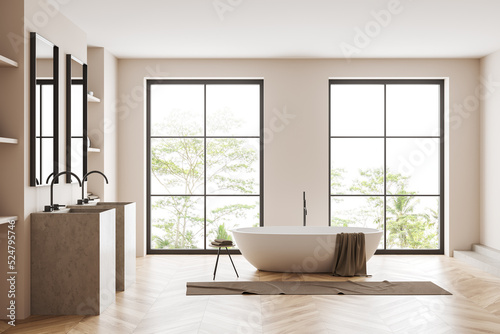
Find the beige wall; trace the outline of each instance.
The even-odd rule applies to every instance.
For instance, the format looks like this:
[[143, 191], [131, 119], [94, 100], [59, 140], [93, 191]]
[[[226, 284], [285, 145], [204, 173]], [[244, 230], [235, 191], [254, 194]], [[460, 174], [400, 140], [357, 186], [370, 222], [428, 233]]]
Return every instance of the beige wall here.
[[[0, 148], [0, 155], [9, 157], [4, 166], [2, 161], [2, 179], [0, 187], [0, 209], [3, 214], [20, 216], [16, 228], [16, 251], [17, 273], [16, 290], [17, 319], [22, 319], [30, 315], [30, 213], [42, 210], [44, 205], [50, 204], [49, 186], [29, 187], [29, 138], [29, 32], [34, 31], [59, 46], [60, 74], [59, 102], [60, 170], [65, 170], [65, 56], [67, 52], [86, 62], [86, 34], [66, 18], [55, 11], [54, 7], [48, 6], [37, 0], [2, 0], [0, 6], [2, 34], [1, 47], [6, 49], [5, 53], [19, 63], [19, 68], [2, 75], [2, 118], [0, 123], [7, 127], [5, 135], [19, 138], [19, 144], [10, 148]], [[54, 202], [62, 204], [74, 203], [79, 195], [79, 187], [75, 185], [66, 185], [61, 177], [63, 182], [55, 187]], [[2, 307], [6, 299], [6, 294], [1, 292], [0, 298]], [[5, 37], [10, 33], [14, 33], [13, 39], [14, 45]], [[6, 317], [2, 311], [1, 318]]]
[[[59, 47], [59, 158], [59, 171], [65, 170], [66, 157], [65, 128], [66, 117], [65, 106], [65, 54], [71, 54], [86, 63], [87, 58], [86, 51], [86, 34], [64, 16], [56, 12], [52, 12], [46, 7], [40, 7], [40, 1], [32, 0], [25, 0], [25, 18], [33, 24], [27, 26], [26, 35], [31, 31], [35, 31]], [[25, 145], [25, 174], [24, 180], [25, 188], [24, 205], [24, 223], [27, 228], [25, 237], [27, 241], [24, 257], [26, 261], [25, 273], [27, 273], [22, 289], [26, 291], [24, 298], [24, 314], [29, 316], [29, 288], [30, 284], [29, 273], [29, 235], [30, 213], [42, 211], [44, 206], [50, 203], [50, 190], [48, 186], [36, 187], [29, 187], [29, 140], [30, 136], [29, 129], [29, 70], [25, 71], [25, 129], [24, 133]], [[62, 182], [54, 187], [54, 203], [63, 204], [73, 204], [80, 195], [80, 187], [76, 184], [70, 185], [64, 183], [64, 177], [60, 177]], [[24, 68], [29, 69], [29, 48], [26, 47]], [[36, 24], [36, 17], [40, 17], [44, 13], [50, 19], [40, 22], [46, 24]]]
[[138, 221], [137, 230], [137, 255], [144, 255], [146, 234], [145, 219], [146, 176], [145, 171], [145, 132], [144, 77], [163, 77], [198, 78], [253, 77], [264, 78], [264, 88], [265, 128], [276, 129], [276, 110], [292, 115], [283, 129], [266, 138], [264, 165], [264, 225], [300, 225], [302, 221], [301, 191], [307, 191], [308, 201], [308, 221], [310, 225], [327, 225], [328, 218], [328, 77], [403, 77], [448, 78], [450, 108], [445, 110], [451, 121], [447, 122], [446, 161], [446, 253], [450, 254], [453, 249], [467, 249], [474, 243], [479, 241], [479, 151], [479, 117], [478, 106], [472, 106], [471, 111], [464, 115], [459, 106], [464, 105], [473, 94], [479, 83], [479, 59], [401, 60], [298, 60], [143, 60], [123, 59], [118, 62], [119, 100], [118, 104], [119, 140], [118, 154], [119, 200], [137, 202]]
[[[0, 137], [18, 138], [18, 145], [0, 144], [0, 216], [18, 216], [19, 220], [16, 225], [15, 231], [19, 236], [16, 241], [16, 254], [18, 275], [16, 283], [21, 285], [21, 290], [16, 294], [17, 316], [25, 312], [25, 306], [29, 284], [25, 278], [29, 261], [26, 257], [26, 251], [30, 240], [26, 240], [27, 224], [24, 220], [24, 148], [26, 144], [24, 136], [25, 120], [24, 109], [25, 105], [24, 94], [24, 69], [23, 65], [25, 56], [23, 38], [24, 34], [22, 20], [24, 13], [24, 1], [13, 1], [0, 1], [0, 54], [19, 63], [19, 68], [12, 68], [0, 67]], [[6, 319], [6, 310], [9, 300], [7, 295], [8, 287], [6, 279], [8, 270], [7, 263], [7, 225], [0, 225], [0, 311], [0, 319]], [[20, 44], [13, 46], [8, 38], [13, 34], [20, 37]]]
[[480, 64], [481, 76], [491, 82], [481, 92], [482, 96], [481, 100], [480, 139], [480, 210], [480, 239], [481, 243], [494, 248], [500, 251], [500, 226], [497, 208], [500, 197], [499, 193], [500, 183], [500, 156], [498, 147], [500, 142], [500, 71], [500, 50], [490, 55], [481, 59]]
[[[256, 77], [265, 79], [265, 127], [274, 132], [265, 143], [265, 225], [301, 225], [301, 191], [308, 191], [309, 225], [327, 225], [328, 218], [328, 77], [416, 77], [449, 78], [449, 101], [446, 149], [446, 254], [455, 249], [469, 249], [471, 244], [478, 242], [500, 249], [499, 228], [494, 215], [497, 162], [495, 147], [498, 140], [494, 126], [497, 122], [495, 111], [500, 101], [498, 92], [483, 102], [481, 124], [481, 146], [479, 140], [479, 108], [474, 99], [480, 84], [478, 75], [500, 77], [500, 54], [496, 53], [480, 61], [472, 59], [405, 60], [307, 60], [117, 60], [103, 49], [102, 64], [102, 122], [94, 125], [103, 130], [104, 150], [99, 158], [111, 184], [103, 189], [105, 200], [136, 201], [138, 217], [137, 232], [137, 255], [145, 255], [145, 215], [145, 145], [144, 77]], [[23, 41], [14, 48], [6, 36], [10, 31], [20, 36], [34, 30], [60, 47], [60, 170], [65, 170], [65, 87], [65, 54], [70, 53], [85, 62], [87, 58], [86, 34], [70, 21], [49, 7], [41, 7], [39, 0], [2, 0], [0, 4], [0, 53], [19, 62], [19, 69], [1, 69], [0, 94], [2, 105], [0, 112], [0, 136], [19, 138], [19, 145], [0, 145], [0, 215], [19, 215], [17, 226], [17, 319], [29, 316], [30, 266], [30, 213], [42, 210], [49, 200], [48, 186], [35, 188], [29, 186], [29, 49]], [[79, 196], [79, 186], [62, 184], [55, 186], [55, 203], [72, 204]], [[283, 121], [275, 112], [291, 115], [281, 131], [275, 127], [276, 122]], [[0, 292], [0, 308], [6, 303], [5, 293]], [[0, 284], [1, 291], [5, 288], [3, 280]], [[89, 85], [90, 90], [98, 89]]]
[[37, 78], [52, 78], [53, 76], [53, 68], [52, 70], [53, 64], [53, 60], [51, 59], [37, 59], [36, 70], [37, 68]]
[[[88, 66], [88, 90], [93, 92], [95, 97], [101, 98], [101, 103], [88, 103], [88, 136], [91, 142], [91, 147], [96, 148], [102, 148], [105, 141], [102, 131], [98, 131], [100, 122], [104, 117], [104, 104], [102, 104], [104, 92], [104, 48], [88, 48], [87, 52]], [[89, 177], [87, 185], [87, 191], [102, 197], [104, 196], [104, 181], [100, 175], [94, 175]], [[104, 157], [103, 152], [99, 153], [88, 153], [88, 171], [97, 170], [103, 171], [104, 163]]]
[[101, 149], [101, 153], [89, 153], [88, 158], [88, 171], [97, 170], [102, 171], [108, 178], [110, 184], [106, 184], [102, 177], [94, 174], [89, 176], [88, 187], [88, 191], [99, 196], [102, 200], [109, 201], [116, 201], [117, 183], [116, 161], [117, 153], [116, 108], [117, 86], [117, 59], [111, 54], [103, 48], [93, 47], [88, 48], [88, 89], [94, 92], [94, 96], [98, 97], [102, 101], [99, 103], [88, 103], [88, 135], [91, 141], [93, 147]]
[[105, 192], [104, 201], [117, 201], [118, 182], [117, 167], [118, 143], [117, 118], [116, 108], [118, 89], [117, 75], [118, 67], [118, 60], [112, 54], [105, 50], [104, 55], [104, 83], [105, 91], [104, 98], [100, 103], [104, 103], [105, 113], [104, 115], [103, 126], [105, 136], [104, 157], [104, 172], [107, 176], [109, 180], [109, 184], [105, 184]]
[[[16, 226], [17, 292], [16, 290], [17, 320], [30, 316], [30, 213], [43, 210], [50, 200], [49, 186], [29, 187], [29, 138], [29, 33], [35, 31], [59, 47], [59, 158], [59, 170], [65, 170], [66, 155], [65, 128], [65, 55], [70, 54], [87, 63], [87, 45], [86, 34], [74, 24], [58, 12], [53, 5], [64, 6], [64, 1], [56, 1], [48, 4], [37, 0], [2, 0], [0, 4], [0, 54], [15, 60], [20, 64], [18, 69], [1, 69], [0, 91], [2, 103], [0, 118], [0, 136], [19, 138], [19, 145], [0, 145], [0, 164], [2, 172], [0, 176], [0, 215], [16, 215], [20, 218]], [[117, 59], [107, 52], [103, 52], [103, 64], [105, 71], [98, 74], [104, 82], [106, 108], [106, 117], [115, 125], [116, 77]], [[107, 142], [107, 154], [103, 159], [106, 163], [105, 173], [110, 177], [110, 185], [106, 188], [108, 196], [104, 198], [111, 201], [116, 199], [116, 160], [117, 130], [105, 134]], [[60, 204], [74, 204], [80, 196], [80, 188], [77, 184], [67, 185], [61, 176], [61, 184], [54, 186], [54, 202]], [[4, 277], [7, 270], [1, 265], [2, 272], [0, 286], [0, 306], [3, 310], [8, 302]], [[6, 229], [4, 224], [0, 229], [0, 238], [3, 250]], [[2, 250], [0, 256], [6, 259], [6, 253]], [[0, 318], [6, 317], [1, 313]]]

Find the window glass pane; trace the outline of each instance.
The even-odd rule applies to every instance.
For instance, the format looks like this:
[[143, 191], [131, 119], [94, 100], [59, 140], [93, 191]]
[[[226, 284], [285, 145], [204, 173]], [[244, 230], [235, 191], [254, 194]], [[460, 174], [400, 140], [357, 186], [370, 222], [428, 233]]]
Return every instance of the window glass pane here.
[[215, 239], [224, 239], [233, 240], [233, 236], [230, 230], [242, 227], [258, 227], [260, 223], [260, 209], [258, 196], [240, 196], [236, 197], [226, 196], [207, 196], [207, 246]]
[[71, 136], [83, 136], [83, 97], [87, 95], [83, 93], [83, 85], [77, 85], [73, 84], [71, 87]]
[[250, 85], [236, 84], [234, 85], [207, 85], [207, 136], [260, 136], [260, 85]]
[[37, 138], [36, 141], [36, 150], [35, 154], [36, 168], [36, 179], [38, 180], [38, 184], [45, 184], [45, 180], [42, 180], [41, 177], [41, 166], [40, 161], [41, 161], [40, 157], [41, 153], [41, 140]]
[[431, 197], [387, 196], [387, 249], [439, 249], [439, 196]]
[[259, 164], [259, 147], [260, 143], [259, 139], [246, 139], [225, 138], [221, 139], [207, 139], [207, 194], [259, 194], [260, 175]]
[[[74, 173], [81, 179], [83, 178], [83, 139], [81, 138], [72, 138], [71, 141], [71, 151], [72, 149], [71, 158], [71, 171]], [[72, 181], [73, 182], [77, 182], [77, 181], [73, 176]]]
[[409, 85], [387, 85], [387, 136], [439, 136], [440, 130], [439, 122], [440, 116], [440, 85]]
[[188, 194], [203, 194], [204, 188], [204, 143], [203, 139], [182, 138], [176, 139], [151, 139], [151, 194], [177, 194], [181, 195]]
[[341, 138], [343, 139], [331, 139], [331, 194], [383, 194], [384, 140], [382, 139]]
[[41, 160], [41, 169], [42, 167], [41, 173], [42, 173], [41, 177], [40, 184], [45, 184], [48, 177], [53, 171], [54, 166], [53, 157], [53, 152], [54, 148], [53, 139], [49, 138], [43, 138], [41, 141], [42, 145]]
[[151, 105], [151, 134], [154, 136], [200, 136], [204, 134], [204, 89], [203, 85], [172, 85], [151, 85], [151, 93], [150, 97]]
[[153, 196], [151, 199], [151, 249], [183, 249], [204, 248], [204, 220], [203, 197], [199, 196], [193, 196], [171, 197], [172, 196], [159, 197]]
[[349, 85], [335, 84], [331, 86], [331, 136], [384, 136], [384, 85]]
[[[36, 136], [39, 137], [41, 135], [40, 130], [40, 126], [41, 120], [40, 122], [41, 116], [41, 98], [40, 100], [41, 92], [41, 85], [36, 85], [36, 104], [35, 102], [36, 108], [36, 115], [35, 119], [36, 125], [36, 130], [35, 128]], [[35, 161], [39, 161], [38, 159]], [[38, 171], [37, 174], [38, 175], [39, 175]]]
[[[384, 218], [384, 196], [374, 196], [370, 197], [366, 196], [361, 197], [355, 196], [331, 196], [331, 226], [360, 227], [373, 228], [383, 230]], [[383, 248], [383, 237], [380, 242], [379, 248]]]
[[42, 133], [43, 136], [53, 136], [54, 115], [53, 92], [53, 85], [42, 85], [41, 90], [41, 111]]
[[387, 139], [387, 194], [423, 194], [430, 195], [439, 194], [440, 190], [439, 165], [439, 139], [429, 138], [414, 138], [410, 139]]

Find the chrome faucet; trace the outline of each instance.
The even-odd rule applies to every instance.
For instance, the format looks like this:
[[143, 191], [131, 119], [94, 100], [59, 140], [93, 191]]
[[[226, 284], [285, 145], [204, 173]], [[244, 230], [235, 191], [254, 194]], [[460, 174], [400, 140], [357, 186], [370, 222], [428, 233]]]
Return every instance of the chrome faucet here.
[[84, 182], [87, 180], [88, 176], [94, 173], [97, 173], [103, 176], [106, 182], [106, 184], [109, 184], [108, 180], [104, 173], [103, 173], [99, 171], [95, 170], [87, 173], [83, 176], [81, 187], [82, 187], [82, 198], [79, 200], [78, 200], [77, 204], [82, 205], [80, 204], [88, 203], [89, 201], [89, 199], [85, 197], [84, 192]]
[[59, 210], [60, 207], [64, 207], [64, 205], [54, 204], [53, 201], [53, 187], [55, 182], [58, 178], [60, 175], [67, 174], [73, 175], [78, 181], [80, 186], [82, 186], [82, 183], [77, 175], [71, 172], [67, 171], [62, 171], [55, 175], [51, 182], [50, 191], [50, 204], [49, 206], [45, 206], [44, 211], [45, 212], [51, 212], [55, 210]]
[[306, 226], [307, 207], [306, 200], [306, 194], [304, 190], [303, 195], [303, 226]]

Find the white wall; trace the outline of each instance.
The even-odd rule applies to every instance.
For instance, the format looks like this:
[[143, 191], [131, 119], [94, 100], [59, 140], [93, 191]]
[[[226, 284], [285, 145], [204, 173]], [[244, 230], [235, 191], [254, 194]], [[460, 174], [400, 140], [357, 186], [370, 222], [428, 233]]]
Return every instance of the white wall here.
[[500, 220], [497, 209], [500, 199], [499, 188], [500, 190], [500, 156], [499, 152], [500, 130], [500, 50], [480, 60], [480, 70], [482, 78], [489, 78], [490, 84], [482, 91], [483, 97], [481, 101], [480, 136], [480, 241], [483, 244], [494, 248], [500, 251]]
[[118, 173], [119, 179], [118, 200], [137, 202], [138, 221], [137, 232], [137, 255], [144, 255], [146, 234], [145, 219], [145, 168], [146, 140], [145, 128], [144, 77], [235, 77], [255, 77], [264, 78], [264, 89], [265, 127], [271, 129], [277, 118], [275, 110], [293, 115], [282, 131], [277, 131], [266, 140], [264, 164], [264, 225], [300, 225], [302, 221], [302, 191], [307, 191], [308, 201], [308, 224], [313, 225], [328, 225], [328, 77], [416, 77], [449, 78], [449, 84], [450, 120], [447, 124], [446, 159], [446, 253], [451, 254], [453, 249], [467, 249], [474, 243], [479, 241], [478, 219], [479, 215], [479, 107], [475, 105], [465, 112], [459, 108], [474, 94], [479, 82], [479, 61], [474, 59], [414, 60], [410, 59], [390, 60], [289, 60], [191, 60], [123, 59], [118, 62], [119, 92], [118, 111], [119, 133]]

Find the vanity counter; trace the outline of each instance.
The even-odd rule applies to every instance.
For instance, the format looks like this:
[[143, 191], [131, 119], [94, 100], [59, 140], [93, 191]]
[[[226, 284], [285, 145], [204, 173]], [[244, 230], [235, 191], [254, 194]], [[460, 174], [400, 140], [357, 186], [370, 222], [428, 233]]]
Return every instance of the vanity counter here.
[[99, 315], [115, 300], [115, 228], [116, 210], [103, 208], [90, 210], [72, 209], [65, 209], [58, 212], [44, 212], [31, 214], [31, 313], [35, 315]]
[[123, 291], [130, 286], [135, 283], [136, 279], [136, 202], [93, 202], [92, 203], [81, 205], [72, 205], [67, 207], [74, 209], [86, 210], [105, 209], [116, 209], [116, 287], [117, 291]]

